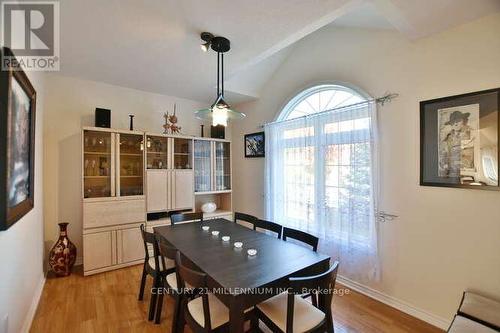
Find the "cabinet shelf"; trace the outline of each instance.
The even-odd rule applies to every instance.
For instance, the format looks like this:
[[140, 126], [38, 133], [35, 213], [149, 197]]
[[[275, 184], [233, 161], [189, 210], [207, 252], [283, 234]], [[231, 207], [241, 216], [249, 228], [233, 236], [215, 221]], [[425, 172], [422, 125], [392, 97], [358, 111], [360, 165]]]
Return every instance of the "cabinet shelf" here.
[[141, 178], [144, 176], [140, 175], [131, 175], [133, 176], [127, 175], [123, 175], [125, 176], [120, 176], [120, 178]]
[[220, 209], [221, 210], [217, 209], [216, 211], [209, 213], [203, 213], [203, 217], [206, 219], [207, 218], [213, 218], [223, 216], [231, 215], [232, 213], [232, 211]]
[[88, 151], [84, 151], [84, 154], [88, 154], [101, 155], [111, 155], [111, 152], [100, 152]]
[[226, 190], [223, 190], [211, 191], [195, 192], [195, 195], [202, 195], [217, 194], [226, 193], [230, 193], [233, 191], [230, 189]]
[[110, 176], [84, 176], [84, 178], [88, 178], [93, 179], [91, 178], [99, 179], [110, 178]]
[[120, 156], [131, 156], [138, 157], [142, 157], [142, 154], [138, 153], [120, 153]]

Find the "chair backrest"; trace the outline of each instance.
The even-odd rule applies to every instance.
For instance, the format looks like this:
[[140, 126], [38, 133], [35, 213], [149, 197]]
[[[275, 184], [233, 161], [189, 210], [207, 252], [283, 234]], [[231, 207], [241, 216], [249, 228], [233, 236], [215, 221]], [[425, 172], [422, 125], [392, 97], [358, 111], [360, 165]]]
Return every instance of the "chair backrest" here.
[[[212, 331], [211, 330], [210, 310], [209, 306], [208, 295], [206, 291], [207, 285], [207, 275], [199, 271], [192, 269], [192, 267], [188, 267], [185, 263], [187, 259], [178, 251], [176, 255], [176, 264], [178, 275], [180, 287], [181, 290], [185, 290], [186, 283], [190, 285], [191, 288], [195, 289], [202, 290], [201, 294], [203, 307], [204, 321], [204, 325], [203, 329], [208, 332]], [[187, 320], [191, 325], [195, 325], [199, 326], [194, 319], [190, 316], [189, 311], [185, 311], [187, 315]], [[187, 302], [183, 302], [186, 308], [185, 310], [187, 310]]]
[[[319, 300], [318, 304], [319, 309], [325, 313], [327, 320], [331, 321], [331, 305], [333, 297], [335, 284], [338, 270], [339, 262], [335, 261], [331, 267], [325, 272], [314, 276], [300, 277], [293, 277], [289, 278], [288, 298], [287, 307], [286, 328], [286, 332], [293, 332], [293, 325], [294, 305], [295, 295], [301, 295], [305, 293], [310, 293], [318, 295]], [[334, 324], [331, 322], [326, 322], [330, 325]]]
[[177, 223], [191, 221], [196, 221], [203, 222], [203, 213], [201, 212], [196, 212], [194, 213], [182, 213], [174, 214], [170, 216], [172, 226], [173, 225]]
[[156, 237], [158, 238], [159, 250], [159, 255], [162, 265], [161, 267], [168, 267], [166, 264], [166, 259], [169, 259], [175, 261], [176, 259], [176, 255], [178, 251], [177, 249], [163, 239]]
[[234, 215], [234, 223], [237, 223], [238, 220], [247, 222], [253, 225], [254, 223], [257, 219], [256, 217], [248, 214], [237, 212], [235, 212]]
[[271, 231], [275, 233], [277, 233], [277, 238], [280, 239], [282, 234], [282, 226], [279, 224], [274, 222], [258, 219], [257, 218], [254, 222], [254, 230], [261, 229], [263, 229]]
[[309, 245], [313, 248], [313, 251], [317, 252], [318, 245], [319, 241], [319, 238], [308, 233], [298, 230], [285, 227], [283, 227], [283, 240], [287, 241], [287, 238], [291, 238], [299, 241]]
[[160, 267], [158, 258], [160, 254], [158, 243], [156, 237], [154, 233], [148, 232], [145, 230], [145, 226], [146, 225], [142, 224], [140, 225], [141, 235], [142, 235], [145, 252], [145, 262], [149, 262], [148, 261], [150, 257], [148, 246], [149, 245], [153, 246], [153, 251], [155, 263], [155, 267]]

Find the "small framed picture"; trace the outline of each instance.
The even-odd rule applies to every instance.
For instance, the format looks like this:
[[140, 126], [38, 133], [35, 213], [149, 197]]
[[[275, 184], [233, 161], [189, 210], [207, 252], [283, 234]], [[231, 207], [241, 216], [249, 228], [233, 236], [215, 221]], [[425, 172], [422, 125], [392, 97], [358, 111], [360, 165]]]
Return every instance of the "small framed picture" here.
[[258, 157], [265, 157], [265, 136], [264, 132], [254, 133], [244, 135], [245, 157], [249, 158]]
[[499, 113], [500, 105], [500, 88], [441, 98], [420, 102], [420, 184], [424, 186], [433, 186], [499, 190], [499, 168], [498, 164], [499, 156], [498, 150], [500, 121]]

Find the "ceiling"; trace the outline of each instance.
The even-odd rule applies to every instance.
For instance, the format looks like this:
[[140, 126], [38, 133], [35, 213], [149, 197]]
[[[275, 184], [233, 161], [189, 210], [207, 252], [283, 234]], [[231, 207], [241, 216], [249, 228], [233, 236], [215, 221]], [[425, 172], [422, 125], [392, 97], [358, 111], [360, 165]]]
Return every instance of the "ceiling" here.
[[360, 5], [353, 10], [349, 12], [335, 20], [330, 24], [331, 26], [346, 27], [362, 28], [373, 29], [390, 29], [392, 30], [396, 28], [381, 14], [376, 5], [372, 2], [367, 2]]
[[231, 39], [232, 48], [225, 58], [227, 99], [231, 104], [258, 98], [262, 87], [293, 49], [293, 44], [302, 38], [328, 24], [383, 29], [396, 29], [411, 39], [423, 37], [482, 16], [500, 9], [500, 0], [473, 0], [473, 7], [470, 0], [252, 0], [145, 0], [61, 0], [61, 74], [83, 78], [146, 91], [181, 97], [209, 103], [215, 98], [216, 56], [214, 52], [203, 53], [200, 49], [200, 33], [205, 30]]

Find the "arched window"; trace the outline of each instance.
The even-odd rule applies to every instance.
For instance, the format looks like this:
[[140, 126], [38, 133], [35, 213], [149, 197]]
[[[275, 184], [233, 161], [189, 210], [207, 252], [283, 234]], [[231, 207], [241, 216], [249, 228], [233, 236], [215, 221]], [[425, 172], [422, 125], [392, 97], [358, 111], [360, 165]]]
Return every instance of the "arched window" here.
[[287, 103], [277, 118], [276, 122], [266, 125], [266, 213], [267, 219], [314, 234], [320, 238], [325, 250], [337, 256], [344, 251], [365, 250], [376, 250], [375, 220], [376, 200], [376, 172], [375, 168], [376, 154], [376, 104], [364, 94], [345, 86], [329, 84], [322, 84], [307, 89], [298, 94]]
[[332, 84], [325, 84], [311, 87], [303, 91], [290, 100], [277, 118], [278, 121], [288, 120], [328, 110], [347, 106], [359, 103], [368, 100], [359, 93], [352, 89], [344, 86]]

